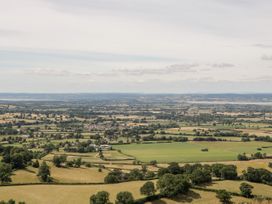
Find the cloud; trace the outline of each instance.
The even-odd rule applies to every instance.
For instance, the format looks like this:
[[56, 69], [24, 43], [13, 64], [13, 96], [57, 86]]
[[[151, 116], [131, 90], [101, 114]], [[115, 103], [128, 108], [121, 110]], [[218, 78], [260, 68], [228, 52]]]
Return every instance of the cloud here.
[[155, 75], [163, 75], [179, 73], [183, 72], [195, 72], [197, 71], [192, 68], [199, 66], [198, 64], [174, 64], [161, 68], [157, 68], [135, 69], [114, 69], [107, 71], [101, 72], [90, 72], [76, 71], [72, 71], [64, 69], [41, 68], [24, 69], [26, 70], [22, 71], [26, 74], [30, 75], [49, 76], [71, 77], [77, 76], [78, 77], [111, 77], [121, 75], [134, 76]]
[[209, 66], [216, 68], [226, 68], [233, 67], [236, 65], [229, 63], [218, 63], [220, 64], [214, 63], [216, 64], [212, 64]]
[[116, 72], [120, 74], [131, 75], [143, 76], [144, 75], [161, 75], [177, 73], [186, 72], [195, 72], [197, 71], [192, 68], [200, 66], [197, 64], [172, 64], [174, 65], [170, 65], [163, 68], [142, 69], [123, 69], [113, 70]]
[[272, 45], [270, 44], [255, 44], [252, 46], [256, 47], [263, 48], [272, 48]]
[[264, 55], [260, 58], [263, 60], [272, 60], [272, 55]]

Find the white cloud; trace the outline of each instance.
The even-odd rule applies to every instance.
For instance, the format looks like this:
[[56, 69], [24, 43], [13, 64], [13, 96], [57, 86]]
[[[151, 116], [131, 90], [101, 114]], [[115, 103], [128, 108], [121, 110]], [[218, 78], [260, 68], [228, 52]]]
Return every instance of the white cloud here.
[[[133, 0], [129, 1], [117, 0], [28, 0], [22, 1], [18, 0], [0, 1], [0, 70], [2, 74], [0, 78], [0, 91], [15, 91], [23, 88], [26, 81], [31, 81], [35, 86], [25, 86], [26, 92], [46, 86], [50, 90], [59, 90], [74, 89], [74, 83], [90, 84], [94, 85], [88, 91], [103, 91], [109, 88], [118, 90], [124, 83], [131, 84], [125, 87], [127, 91], [134, 90], [133, 83], [137, 81], [142, 83], [138, 90], [145, 91], [144, 85], [151, 90], [157, 90], [155, 86], [148, 85], [148, 81], [163, 81], [165, 90], [174, 88], [177, 92], [181, 90], [177, 82], [187, 80], [198, 81], [192, 88], [198, 86], [202, 90], [201, 83], [207, 79], [222, 81], [233, 81], [238, 83], [244, 79], [256, 78], [261, 80], [262, 76], [271, 76], [271, 68], [267, 67], [268, 61], [272, 59], [269, 53], [262, 56], [264, 50], [269, 51], [271, 44], [272, 29], [270, 25], [272, 16], [271, 10], [272, 2], [268, 0], [259, 1], [243, 0], [207, 0], [203, 1], [195, 0]], [[8, 79], [13, 79], [14, 85], [6, 83]], [[80, 92], [84, 87], [78, 86], [76, 91]], [[252, 89], [249, 83], [247, 89]], [[96, 87], [93, 83], [101, 84]], [[225, 91], [224, 85], [221, 91]]]

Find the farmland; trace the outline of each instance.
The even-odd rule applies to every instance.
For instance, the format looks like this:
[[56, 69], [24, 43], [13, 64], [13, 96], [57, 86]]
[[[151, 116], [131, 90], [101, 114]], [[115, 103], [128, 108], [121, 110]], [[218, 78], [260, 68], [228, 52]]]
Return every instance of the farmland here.
[[[131, 193], [136, 203], [221, 203], [218, 198], [219, 190], [225, 190], [232, 202], [237, 203], [241, 202], [256, 203], [259, 198], [263, 204], [271, 200], [272, 140], [270, 134], [272, 130], [272, 109], [271, 105], [242, 104], [212, 104], [193, 103], [199, 96], [185, 96], [181, 95], [169, 96], [134, 96], [127, 95], [108, 99], [104, 96], [95, 100], [76, 101], [0, 101], [0, 169], [4, 173], [0, 175], [0, 201], [12, 199], [30, 204], [35, 203], [50, 203], [54, 204], [71, 203], [90, 203], [90, 197], [101, 191], [109, 192], [111, 202], [115, 202], [117, 195], [123, 191]], [[245, 182], [252, 186], [251, 196], [245, 198], [240, 189], [240, 185]], [[149, 181], [154, 187], [151, 196], [139, 191]], [[168, 179], [166, 183], [171, 190], [166, 192], [159, 186]], [[172, 195], [173, 189], [182, 189]], [[212, 98], [208, 100], [221, 100], [222, 95], [217, 99]], [[177, 188], [171, 185], [183, 184]], [[250, 101], [253, 96], [248, 96]], [[174, 182], [179, 179], [179, 183]]]

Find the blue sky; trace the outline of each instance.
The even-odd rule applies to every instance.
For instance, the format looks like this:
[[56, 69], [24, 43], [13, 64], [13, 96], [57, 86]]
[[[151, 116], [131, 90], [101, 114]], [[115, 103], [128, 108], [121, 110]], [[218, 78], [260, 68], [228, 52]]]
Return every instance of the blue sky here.
[[272, 2], [268, 0], [257, 1], [247, 0], [130, 0], [23, 0], [0, 0], [0, 92], [145, 92], [158, 93], [165, 92], [178, 93], [251, 92], [272, 92], [272, 29], [271, 25], [272, 13]]

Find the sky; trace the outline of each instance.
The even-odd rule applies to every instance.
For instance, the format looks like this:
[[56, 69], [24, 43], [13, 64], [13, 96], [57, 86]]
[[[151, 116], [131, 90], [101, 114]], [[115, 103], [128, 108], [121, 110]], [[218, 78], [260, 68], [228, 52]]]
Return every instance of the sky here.
[[115, 0], [0, 0], [0, 92], [62, 93], [91, 92], [186, 93], [272, 93], [272, 0], [266, 0]]

